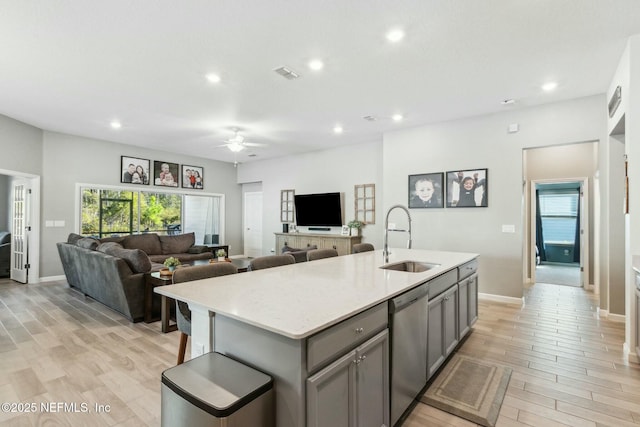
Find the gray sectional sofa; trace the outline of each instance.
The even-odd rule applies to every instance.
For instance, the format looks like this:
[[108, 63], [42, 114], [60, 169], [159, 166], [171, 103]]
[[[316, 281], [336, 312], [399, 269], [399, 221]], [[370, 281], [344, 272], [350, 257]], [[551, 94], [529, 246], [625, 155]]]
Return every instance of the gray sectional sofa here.
[[[169, 257], [175, 257], [184, 262], [212, 258], [212, 254], [206, 246], [196, 246], [194, 233], [166, 236], [152, 233], [100, 239], [85, 237], [72, 233], [66, 242], [57, 243], [58, 251], [68, 283], [79, 291], [118, 312], [134, 322], [142, 320], [144, 316], [145, 296], [145, 275], [163, 267], [162, 262]], [[160, 303], [159, 295], [153, 294], [153, 313], [159, 313]]]

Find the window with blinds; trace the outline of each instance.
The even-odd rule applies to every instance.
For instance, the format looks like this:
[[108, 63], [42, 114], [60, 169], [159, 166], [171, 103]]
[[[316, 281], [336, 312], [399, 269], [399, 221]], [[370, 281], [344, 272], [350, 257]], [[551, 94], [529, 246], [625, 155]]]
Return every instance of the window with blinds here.
[[575, 243], [575, 238], [577, 222], [579, 194], [576, 190], [571, 192], [540, 192], [539, 197], [540, 212], [542, 221], [544, 243]]

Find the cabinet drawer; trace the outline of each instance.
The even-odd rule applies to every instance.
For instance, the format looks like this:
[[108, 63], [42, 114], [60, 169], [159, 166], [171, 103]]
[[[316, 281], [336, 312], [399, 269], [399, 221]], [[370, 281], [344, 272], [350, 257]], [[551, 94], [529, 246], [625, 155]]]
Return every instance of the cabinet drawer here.
[[388, 319], [388, 310], [387, 303], [384, 302], [340, 323], [309, 338], [307, 342], [307, 368], [310, 373], [325, 365], [352, 348], [362, 343], [375, 334], [387, 327]]
[[478, 261], [479, 260], [475, 259], [473, 260], [468, 262], [458, 267], [458, 271], [459, 279], [460, 280], [472, 275], [473, 274], [477, 271], [478, 265]]
[[429, 285], [429, 299], [433, 298], [457, 283], [458, 281], [458, 272], [456, 268], [447, 272], [442, 275], [431, 280], [427, 282]]

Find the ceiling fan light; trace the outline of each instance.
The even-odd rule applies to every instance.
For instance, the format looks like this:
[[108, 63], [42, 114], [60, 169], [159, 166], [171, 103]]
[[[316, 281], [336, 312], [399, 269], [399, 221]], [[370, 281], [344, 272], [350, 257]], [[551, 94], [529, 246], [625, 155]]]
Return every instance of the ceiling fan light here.
[[242, 144], [244, 141], [244, 137], [241, 135], [237, 134], [229, 140], [230, 142], [238, 144]]
[[240, 142], [234, 141], [227, 145], [228, 147], [231, 151], [236, 153], [239, 152], [245, 148]]

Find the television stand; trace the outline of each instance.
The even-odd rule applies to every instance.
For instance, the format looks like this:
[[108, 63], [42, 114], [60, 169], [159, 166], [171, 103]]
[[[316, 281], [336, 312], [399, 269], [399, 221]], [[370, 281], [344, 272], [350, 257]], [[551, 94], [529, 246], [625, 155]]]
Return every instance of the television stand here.
[[274, 233], [276, 237], [276, 244], [275, 248], [276, 254], [280, 254], [284, 246], [303, 249], [312, 245], [316, 245], [318, 249], [328, 249], [332, 248], [337, 250], [339, 255], [344, 255], [351, 254], [353, 245], [361, 242], [362, 236], [352, 236], [337, 234], [291, 233]]

